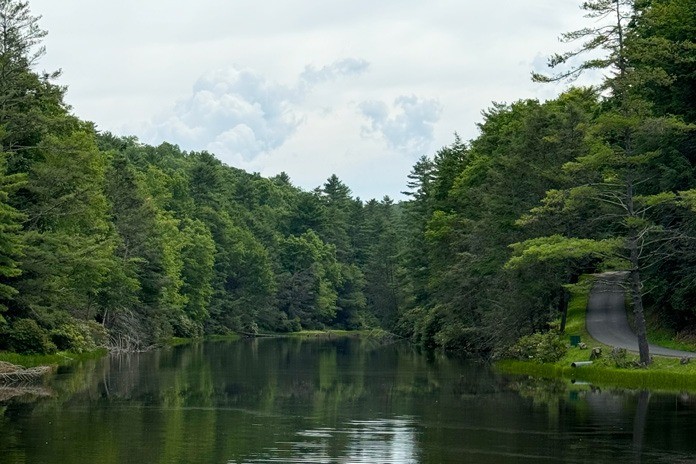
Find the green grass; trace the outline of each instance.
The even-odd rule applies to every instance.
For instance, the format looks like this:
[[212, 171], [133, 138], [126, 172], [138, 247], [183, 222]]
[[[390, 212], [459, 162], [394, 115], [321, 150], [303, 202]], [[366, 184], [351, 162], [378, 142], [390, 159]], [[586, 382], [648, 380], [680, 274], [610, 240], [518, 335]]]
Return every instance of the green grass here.
[[696, 343], [686, 341], [678, 340], [675, 332], [668, 329], [649, 325], [647, 329], [648, 333], [647, 332], [648, 339], [650, 343], [672, 349], [688, 351], [696, 351]]
[[562, 362], [550, 364], [511, 360], [504, 360], [496, 363], [496, 368], [505, 373], [536, 376], [550, 378], [558, 378], [585, 381], [600, 386], [633, 389], [644, 389], [669, 392], [696, 391], [696, 365], [692, 364], [681, 366], [678, 359], [656, 358], [653, 364], [648, 369], [622, 369], [599, 363], [584, 367], [576, 368], [570, 367], [570, 363], [564, 364]]
[[[585, 322], [587, 303], [593, 278], [585, 275], [577, 286], [572, 287], [565, 336], [580, 335], [581, 341], [587, 344], [588, 349], [582, 350], [577, 347], [570, 347], [564, 357], [555, 363], [542, 364], [535, 361], [501, 360], [495, 364], [500, 371], [506, 373], [586, 381], [601, 386], [635, 389], [646, 389], [658, 391], [696, 391], [696, 361], [682, 366], [679, 359], [655, 356], [652, 364], [646, 368], [618, 368], [607, 355], [613, 348], [600, 343], [591, 338], [586, 329]], [[601, 346], [604, 356], [591, 365], [578, 368], [569, 367], [573, 361], [589, 361], [590, 349]], [[629, 353], [628, 360], [637, 361], [639, 356]]]
[[0, 351], [0, 361], [7, 362], [25, 367], [33, 367], [45, 365], [66, 365], [76, 361], [100, 358], [107, 354], [107, 349], [99, 349], [94, 351], [79, 354], [68, 352], [58, 352], [54, 354], [47, 355], [27, 354], [22, 354]]

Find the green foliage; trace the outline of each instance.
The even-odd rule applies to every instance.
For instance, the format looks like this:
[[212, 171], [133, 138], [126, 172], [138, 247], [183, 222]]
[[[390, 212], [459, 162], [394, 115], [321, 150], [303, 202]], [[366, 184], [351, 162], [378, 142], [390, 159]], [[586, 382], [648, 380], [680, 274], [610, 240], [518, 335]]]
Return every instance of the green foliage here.
[[11, 325], [5, 336], [7, 339], [7, 346], [9, 350], [19, 353], [32, 354], [49, 354], [56, 351], [56, 346], [51, 342], [48, 332], [42, 328], [32, 319], [16, 319]]
[[335, 246], [324, 243], [317, 234], [311, 230], [299, 236], [291, 236], [281, 241], [279, 260], [284, 271], [281, 277], [281, 285], [278, 297], [279, 306], [290, 320], [298, 318], [303, 328], [316, 328], [332, 322], [337, 313], [338, 289], [344, 282], [341, 267], [336, 258]]
[[54, 343], [58, 350], [79, 353], [91, 352], [106, 345], [108, 341], [108, 334], [103, 326], [93, 321], [75, 321], [61, 324], [58, 328], [51, 330], [50, 335], [51, 341]]
[[183, 229], [184, 243], [181, 251], [182, 261], [182, 266], [181, 270], [183, 283], [181, 290], [186, 299], [184, 311], [192, 320], [201, 323], [208, 317], [208, 306], [213, 295], [212, 279], [214, 275], [215, 253], [215, 243], [209, 230], [203, 223], [197, 220], [186, 220]]
[[523, 242], [510, 245], [513, 250], [513, 255], [505, 265], [506, 268], [513, 269], [534, 262], [543, 262], [553, 260], [576, 260], [587, 257], [605, 257], [613, 254], [623, 243], [621, 239], [615, 239], [595, 240], [564, 237], [560, 235], [551, 235], [553, 236], [530, 239]]
[[509, 350], [508, 355], [513, 358], [523, 360], [533, 360], [539, 363], [553, 363], [561, 359], [565, 354], [567, 350], [567, 345], [559, 333], [555, 331], [551, 331], [544, 333], [536, 333], [521, 337]]
[[12, 280], [21, 274], [21, 269], [19, 265], [19, 260], [22, 255], [23, 247], [20, 233], [25, 215], [10, 205], [9, 200], [10, 194], [22, 185], [23, 175], [6, 175], [6, 155], [0, 151], [0, 324], [5, 320], [1, 313], [7, 309], [6, 302], [14, 297], [18, 292], [12, 284]]

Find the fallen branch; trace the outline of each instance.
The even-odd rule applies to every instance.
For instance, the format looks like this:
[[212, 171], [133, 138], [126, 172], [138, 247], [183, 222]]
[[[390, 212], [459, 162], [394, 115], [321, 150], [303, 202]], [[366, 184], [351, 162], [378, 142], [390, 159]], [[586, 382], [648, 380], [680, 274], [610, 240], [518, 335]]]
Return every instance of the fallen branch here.
[[41, 366], [30, 368], [26, 368], [9, 363], [0, 361], [0, 386], [6, 385], [27, 384], [36, 383], [41, 381], [43, 377], [54, 370], [54, 368], [50, 366]]

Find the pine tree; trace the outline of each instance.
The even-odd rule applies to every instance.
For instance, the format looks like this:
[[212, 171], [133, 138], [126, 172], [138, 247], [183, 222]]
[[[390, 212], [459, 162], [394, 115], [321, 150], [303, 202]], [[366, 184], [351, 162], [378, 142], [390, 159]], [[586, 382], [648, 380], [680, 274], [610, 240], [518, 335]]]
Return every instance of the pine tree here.
[[7, 309], [6, 303], [15, 296], [17, 291], [13, 284], [13, 280], [22, 273], [19, 264], [23, 249], [21, 232], [24, 215], [8, 204], [9, 194], [17, 189], [23, 183], [23, 175], [7, 175], [5, 171], [5, 154], [0, 152], [0, 322], [4, 321], [1, 313]]

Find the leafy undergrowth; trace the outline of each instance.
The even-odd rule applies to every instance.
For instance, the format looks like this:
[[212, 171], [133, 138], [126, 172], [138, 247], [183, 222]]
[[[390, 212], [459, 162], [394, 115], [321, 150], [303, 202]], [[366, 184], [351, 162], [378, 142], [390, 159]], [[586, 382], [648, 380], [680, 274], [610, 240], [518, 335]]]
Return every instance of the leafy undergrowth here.
[[[585, 319], [586, 308], [593, 279], [587, 275], [570, 290], [572, 296], [568, 310], [568, 316], [565, 333], [569, 344], [571, 335], [578, 335], [588, 348], [570, 347], [562, 358], [553, 363], [541, 363], [535, 360], [524, 361], [507, 359], [496, 362], [496, 367], [504, 373], [528, 375], [590, 382], [597, 385], [634, 389], [648, 389], [658, 391], [696, 391], [696, 360], [682, 366], [680, 359], [655, 356], [652, 364], [646, 368], [637, 367], [638, 355], [631, 353], [618, 357], [621, 364], [630, 367], [617, 367], [617, 359], [613, 359], [611, 355], [613, 347], [601, 344], [592, 339], [586, 330]], [[589, 361], [591, 350], [596, 347], [602, 348], [602, 356], [591, 365], [575, 368], [571, 367], [571, 363], [579, 361]]]

